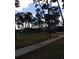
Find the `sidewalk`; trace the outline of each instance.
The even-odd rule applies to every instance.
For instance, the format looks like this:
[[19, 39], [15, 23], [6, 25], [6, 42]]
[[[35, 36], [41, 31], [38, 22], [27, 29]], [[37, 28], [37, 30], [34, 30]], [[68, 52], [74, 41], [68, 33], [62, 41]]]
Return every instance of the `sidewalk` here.
[[63, 37], [63, 35], [60, 35], [59, 37], [52, 39], [47, 40], [33, 45], [19, 49], [15, 50], [15, 57], [18, 57], [24, 54], [26, 54], [35, 50], [45, 46], [59, 39]]

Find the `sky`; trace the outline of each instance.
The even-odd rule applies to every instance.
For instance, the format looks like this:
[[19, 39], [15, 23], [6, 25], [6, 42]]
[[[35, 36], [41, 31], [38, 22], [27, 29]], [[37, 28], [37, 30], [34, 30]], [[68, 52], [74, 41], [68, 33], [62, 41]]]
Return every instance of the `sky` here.
[[[20, 7], [16, 8], [15, 9], [15, 13], [22, 12], [31, 12], [33, 15], [34, 17], [36, 13], [35, 9], [36, 10], [35, 6], [34, 8], [33, 0], [19, 0], [20, 4]], [[59, 0], [60, 5], [62, 12], [63, 14], [64, 12], [64, 10], [62, 8], [62, 4], [61, 0]], [[52, 6], [57, 6], [57, 2], [55, 3], [53, 3]]]
[[[31, 12], [34, 17], [35, 17], [36, 13], [36, 9], [33, 3], [33, 0], [19, 0], [20, 4], [20, 7], [16, 8], [15, 9], [15, 14], [21, 12]], [[64, 18], [64, 10], [62, 8], [62, 0], [58, 0], [60, 5], [63, 16]], [[60, 22], [62, 22], [58, 24], [61, 25], [63, 24], [60, 24], [64, 21], [62, 21], [62, 17], [60, 16], [59, 18]], [[52, 6], [58, 6], [57, 2], [53, 3], [52, 2]], [[47, 13], [46, 11], [45, 14]], [[39, 7], [38, 6], [38, 8], [39, 8]]]
[[[24, 12], [31, 12], [35, 18], [36, 13], [36, 9], [33, 3], [33, 0], [19, 0], [20, 4], [20, 7], [16, 8], [15, 9], [15, 13]], [[59, 0], [60, 5], [62, 12], [62, 14], [64, 14], [64, 10], [62, 8], [62, 4], [61, 0]], [[52, 2], [52, 6], [58, 6], [57, 2], [53, 3]], [[63, 22], [61, 17], [59, 17], [60, 22], [62, 22]], [[59, 23], [59, 25], [63, 25], [60, 23]], [[40, 8], [39, 5], [38, 8]], [[46, 13], [47, 13], [47, 12], [46, 11]]]

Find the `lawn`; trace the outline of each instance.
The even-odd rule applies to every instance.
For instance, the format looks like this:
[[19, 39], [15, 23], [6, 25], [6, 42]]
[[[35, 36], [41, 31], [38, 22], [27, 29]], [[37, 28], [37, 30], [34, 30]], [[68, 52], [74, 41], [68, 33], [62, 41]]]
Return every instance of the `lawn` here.
[[64, 38], [62, 38], [56, 41], [51, 44], [48, 45], [44, 47], [34, 51], [28, 54], [21, 56], [15, 59], [64, 59]]
[[[38, 43], [39, 42], [41, 42], [45, 40], [49, 39], [48, 34], [49, 33], [16, 33], [15, 45], [15, 49], [17, 49], [27, 46]], [[64, 34], [62, 33], [55, 33], [57, 34], [52, 34], [52, 35], [51, 39], [52, 38], [58, 37], [60, 34]]]

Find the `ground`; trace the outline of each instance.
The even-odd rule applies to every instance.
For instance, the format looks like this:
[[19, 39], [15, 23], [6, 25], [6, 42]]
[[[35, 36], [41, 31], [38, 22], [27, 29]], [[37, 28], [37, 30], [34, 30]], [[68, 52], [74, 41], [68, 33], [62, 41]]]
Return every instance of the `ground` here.
[[44, 47], [34, 51], [28, 54], [21, 56], [15, 59], [64, 59], [64, 37], [60, 39], [51, 44], [48, 45]]
[[[15, 45], [15, 49], [23, 48], [24, 47], [34, 44], [44, 41], [48, 39], [49, 39], [48, 33], [16, 33]], [[57, 37], [62, 34], [63, 36], [63, 32], [59, 33], [57, 33], [53, 34], [52, 32], [52, 38], [51, 36], [52, 39], [56, 37]]]

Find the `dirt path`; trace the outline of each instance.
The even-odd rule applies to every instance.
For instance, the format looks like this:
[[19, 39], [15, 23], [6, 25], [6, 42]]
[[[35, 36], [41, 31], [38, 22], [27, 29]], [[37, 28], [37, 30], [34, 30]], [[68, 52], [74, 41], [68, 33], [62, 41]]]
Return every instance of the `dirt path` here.
[[47, 45], [63, 37], [63, 35], [60, 35], [59, 37], [52, 39], [47, 40], [33, 45], [19, 49], [15, 50], [15, 57], [18, 57], [24, 54], [26, 54], [37, 49], [38, 49]]

